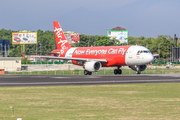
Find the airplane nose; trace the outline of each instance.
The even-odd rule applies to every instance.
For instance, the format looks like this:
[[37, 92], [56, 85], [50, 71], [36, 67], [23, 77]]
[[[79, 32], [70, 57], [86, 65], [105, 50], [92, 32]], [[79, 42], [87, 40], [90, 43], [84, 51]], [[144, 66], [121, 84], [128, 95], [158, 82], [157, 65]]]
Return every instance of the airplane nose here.
[[155, 59], [154, 58], [152, 54], [148, 54], [150, 55], [146, 56], [146, 60], [149, 62], [151, 62]]

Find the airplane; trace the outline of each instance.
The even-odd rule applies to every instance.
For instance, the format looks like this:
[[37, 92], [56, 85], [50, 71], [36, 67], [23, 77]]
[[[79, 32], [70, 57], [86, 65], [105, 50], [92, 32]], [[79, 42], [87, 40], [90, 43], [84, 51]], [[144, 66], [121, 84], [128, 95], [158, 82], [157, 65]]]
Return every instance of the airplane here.
[[152, 55], [152, 53], [145, 47], [136, 45], [116, 46], [107, 46], [87, 47], [71, 47], [66, 38], [60, 25], [58, 21], [53, 21], [57, 49], [51, 51], [52, 56], [35, 56], [35, 57], [51, 59], [71, 60], [72, 63], [76, 65], [82, 66], [84, 69], [84, 75], [91, 75], [93, 71], [94, 72], [98, 72], [102, 67], [116, 67], [118, 68], [114, 70], [114, 74], [116, 75], [118, 74], [122, 74], [122, 70], [120, 68], [123, 66], [129, 66], [132, 70], [136, 71], [136, 74], [141, 74], [141, 71], [143, 71], [147, 68], [147, 64], [153, 61], [154, 60], [154, 56], [158, 56], [157, 55]]

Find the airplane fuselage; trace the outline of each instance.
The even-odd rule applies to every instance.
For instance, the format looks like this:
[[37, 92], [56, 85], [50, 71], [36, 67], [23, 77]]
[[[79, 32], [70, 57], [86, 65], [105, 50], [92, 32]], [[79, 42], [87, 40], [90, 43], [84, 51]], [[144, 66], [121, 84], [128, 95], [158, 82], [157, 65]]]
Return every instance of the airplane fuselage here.
[[[59, 57], [75, 58], [79, 58], [96, 59], [106, 59], [107, 61], [106, 63], [102, 63], [102, 67], [115, 66], [123, 66], [138, 65], [142, 65], [147, 64], [153, 60], [154, 58], [152, 54], [150, 53], [148, 49], [142, 46], [104, 46], [100, 47], [73, 47], [67, 50], [64, 49], [63, 51], [57, 49], [51, 52], [56, 52], [57, 54], [57, 51], [60, 55]], [[77, 65], [81, 65], [76, 61], [72, 60], [72, 63]]]

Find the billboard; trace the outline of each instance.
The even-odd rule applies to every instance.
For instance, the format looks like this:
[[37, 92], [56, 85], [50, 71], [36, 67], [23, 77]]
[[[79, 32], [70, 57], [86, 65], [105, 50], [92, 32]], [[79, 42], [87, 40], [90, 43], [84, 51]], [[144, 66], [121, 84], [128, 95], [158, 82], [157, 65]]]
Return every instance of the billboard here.
[[118, 44], [127, 43], [128, 45], [128, 30], [109, 30], [111, 31], [107, 31], [107, 36], [111, 38], [109, 39], [117, 39], [118, 41], [117, 45]]
[[79, 33], [75, 33], [71, 31], [67, 31], [65, 32], [64, 33], [64, 34], [67, 40], [70, 45], [78, 43], [80, 43], [80, 34]]
[[12, 44], [37, 44], [37, 32], [19, 32], [17, 33], [12, 33]]

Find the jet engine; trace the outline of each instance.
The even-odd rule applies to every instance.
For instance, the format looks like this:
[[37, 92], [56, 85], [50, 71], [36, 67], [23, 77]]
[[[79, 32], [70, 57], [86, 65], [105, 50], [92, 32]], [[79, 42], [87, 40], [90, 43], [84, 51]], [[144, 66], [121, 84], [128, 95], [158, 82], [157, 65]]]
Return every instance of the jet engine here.
[[140, 71], [144, 71], [147, 67], [147, 65], [137, 65], [139, 66], [133, 65], [134, 66], [130, 66], [128, 67], [135, 71], [137, 71], [137, 68], [138, 66]]
[[86, 69], [88, 71], [92, 72], [96, 72], [100, 70], [102, 65], [101, 64], [100, 62], [96, 61], [88, 61], [90, 62], [85, 62], [84, 65], [84, 69]]

